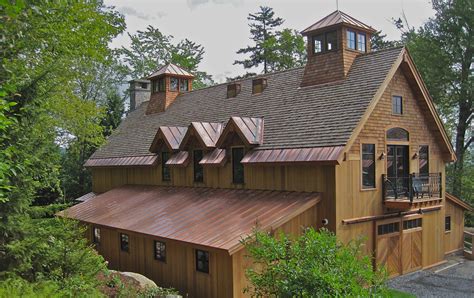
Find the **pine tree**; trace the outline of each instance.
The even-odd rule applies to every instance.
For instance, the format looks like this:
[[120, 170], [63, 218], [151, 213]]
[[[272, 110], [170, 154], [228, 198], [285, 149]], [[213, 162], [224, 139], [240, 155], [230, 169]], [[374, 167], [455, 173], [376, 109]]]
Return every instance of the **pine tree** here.
[[260, 11], [254, 14], [249, 14], [248, 19], [250, 21], [249, 26], [250, 28], [251, 38], [255, 43], [255, 45], [240, 49], [236, 52], [239, 54], [246, 54], [250, 53], [249, 59], [241, 60], [236, 60], [233, 64], [240, 64], [247, 68], [258, 67], [263, 63], [265, 73], [272, 69], [271, 61], [269, 61], [269, 55], [271, 54], [266, 44], [270, 39], [275, 38], [274, 29], [279, 26], [285, 21], [282, 18], [274, 16], [274, 12], [272, 8], [263, 6], [260, 6]]

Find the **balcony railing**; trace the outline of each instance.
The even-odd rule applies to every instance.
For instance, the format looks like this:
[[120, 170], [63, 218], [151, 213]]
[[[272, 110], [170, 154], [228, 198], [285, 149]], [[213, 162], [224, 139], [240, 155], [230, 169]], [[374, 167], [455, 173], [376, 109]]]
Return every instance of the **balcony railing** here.
[[382, 194], [384, 203], [387, 199], [393, 200], [409, 200], [412, 204], [414, 200], [434, 198], [442, 198], [442, 173], [431, 173], [427, 175], [411, 174], [406, 177], [390, 177], [384, 174], [382, 176], [383, 183], [382, 185], [383, 189]]

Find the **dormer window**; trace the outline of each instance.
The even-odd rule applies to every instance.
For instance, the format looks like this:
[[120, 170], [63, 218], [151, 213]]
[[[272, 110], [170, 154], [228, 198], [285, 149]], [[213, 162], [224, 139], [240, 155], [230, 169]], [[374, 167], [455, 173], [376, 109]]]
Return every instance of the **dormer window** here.
[[313, 44], [314, 54], [323, 52], [323, 49], [324, 35], [321, 34], [313, 37]]
[[356, 50], [356, 33], [354, 31], [348, 30], [347, 31], [347, 47], [350, 49]]
[[338, 48], [337, 35], [337, 31], [335, 30], [333, 31], [327, 32], [323, 34], [317, 35], [313, 37], [313, 50], [315, 54], [324, 52], [329, 51], [337, 50]]
[[170, 91], [178, 91], [179, 80], [177, 78], [171, 77], [170, 80]]
[[188, 80], [186, 79], [180, 79], [179, 82], [179, 90], [182, 91], [188, 91]]
[[358, 37], [357, 48], [358, 51], [365, 52], [366, 50], [366, 35], [364, 34], [358, 33], [357, 36]]
[[239, 94], [241, 90], [241, 85], [236, 83], [232, 83], [232, 84], [227, 85], [227, 98], [232, 98], [237, 96], [237, 94]]
[[263, 91], [267, 86], [267, 80], [263, 78], [259, 78], [261, 79], [254, 79], [252, 83], [252, 94], [258, 94], [263, 92]]

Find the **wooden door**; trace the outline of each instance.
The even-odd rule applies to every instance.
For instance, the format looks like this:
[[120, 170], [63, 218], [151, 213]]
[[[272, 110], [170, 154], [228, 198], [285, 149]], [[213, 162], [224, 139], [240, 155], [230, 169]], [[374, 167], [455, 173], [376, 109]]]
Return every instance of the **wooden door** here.
[[376, 251], [376, 260], [377, 266], [385, 266], [386, 269], [389, 276], [392, 277], [400, 275], [402, 271], [401, 268], [401, 248], [400, 225], [400, 221], [394, 222], [386, 222], [377, 224]]
[[402, 242], [402, 272], [403, 274], [407, 273], [421, 269], [422, 265], [422, 229], [421, 218], [417, 218], [403, 221]]

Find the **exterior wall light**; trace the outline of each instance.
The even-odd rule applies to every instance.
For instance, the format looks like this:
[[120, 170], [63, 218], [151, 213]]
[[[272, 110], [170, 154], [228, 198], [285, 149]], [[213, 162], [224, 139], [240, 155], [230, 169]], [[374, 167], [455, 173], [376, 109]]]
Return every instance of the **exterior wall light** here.
[[382, 152], [379, 158], [380, 160], [384, 160], [386, 155], [386, 153], [384, 152]]

